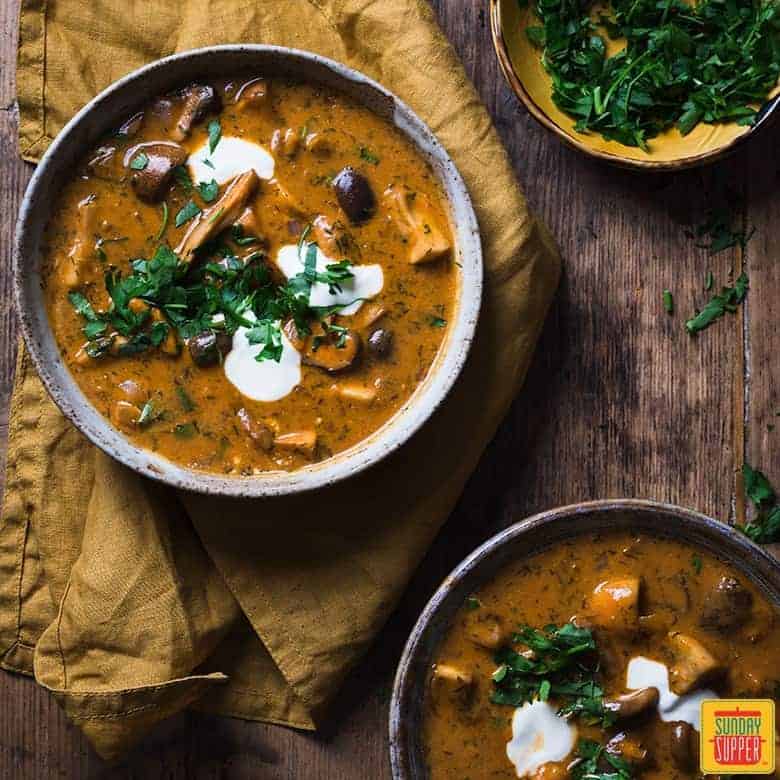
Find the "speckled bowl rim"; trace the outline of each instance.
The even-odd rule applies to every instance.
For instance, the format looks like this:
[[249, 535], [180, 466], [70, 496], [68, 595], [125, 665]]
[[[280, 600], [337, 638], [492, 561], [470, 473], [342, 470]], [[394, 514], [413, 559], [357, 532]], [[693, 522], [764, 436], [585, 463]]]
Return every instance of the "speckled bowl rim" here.
[[[638, 499], [610, 499], [563, 506], [528, 517], [492, 537], [467, 556], [445, 579], [424, 608], [408, 639], [397, 668], [389, 710], [389, 752], [393, 780], [424, 780], [428, 777], [420, 749], [421, 715], [426, 673], [444, 631], [467, 595], [489, 580], [505, 565], [537, 553], [571, 537], [601, 531], [637, 529], [646, 534], [675, 539], [704, 549], [722, 559], [752, 581], [769, 600], [780, 607], [780, 565], [776, 559], [733, 527], [695, 511], [655, 501]], [[513, 554], [512, 549], [528, 540], [529, 549], [521, 554]], [[658, 523], [668, 523], [668, 528], [658, 528]]]
[[[268, 45], [223, 45], [182, 52], [148, 64], [112, 84], [77, 113], [60, 132], [40, 162], [28, 186], [18, 217], [13, 257], [13, 275], [16, 304], [22, 333], [36, 370], [48, 392], [61, 411], [88, 439], [108, 454], [143, 475], [183, 490], [234, 497], [257, 497], [292, 494], [329, 486], [367, 469], [398, 449], [426, 422], [448, 394], [463, 367], [472, 342], [480, 310], [483, 275], [481, 244], [477, 220], [465, 185], [453, 161], [427, 125], [398, 97], [368, 77], [342, 64], [307, 51]], [[393, 417], [374, 434], [343, 453], [293, 472], [274, 471], [254, 476], [228, 476], [186, 468], [138, 446], [122, 435], [89, 403], [64, 364], [48, 324], [40, 287], [40, 237], [59, 184], [92, 144], [150, 98], [203, 74], [252, 71], [272, 76], [281, 75], [319, 83], [340, 90], [394, 123], [431, 165], [448, 198], [460, 269], [460, 281], [456, 314], [450, 320], [447, 338], [423, 383]]]
[[500, 69], [508, 85], [536, 121], [559, 138], [569, 147], [592, 158], [598, 159], [618, 167], [649, 172], [662, 172], [677, 171], [709, 164], [730, 155], [749, 139], [753, 138], [759, 130], [772, 124], [780, 113], [777, 108], [780, 103], [780, 94], [768, 100], [761, 109], [755, 124], [746, 132], [724, 144], [704, 153], [670, 160], [632, 159], [611, 152], [595, 149], [567, 132], [551, 119], [529, 94], [515, 70], [504, 34], [500, 11], [501, 0], [490, 0], [490, 20], [493, 45]]

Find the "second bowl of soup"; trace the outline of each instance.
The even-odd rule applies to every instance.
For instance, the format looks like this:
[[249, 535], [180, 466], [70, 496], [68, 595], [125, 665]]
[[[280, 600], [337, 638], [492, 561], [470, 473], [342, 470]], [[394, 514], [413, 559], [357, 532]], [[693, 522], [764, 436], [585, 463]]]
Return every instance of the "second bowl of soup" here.
[[441, 146], [414, 113], [379, 85], [340, 65], [309, 54], [270, 47], [219, 47], [175, 56], [145, 68], [109, 88], [71, 122], [50, 149], [32, 181], [20, 219], [16, 258], [17, 289], [23, 328], [37, 368], [56, 402], [93, 441], [131, 466], [178, 486], [243, 496], [290, 492], [333, 482], [375, 462], [408, 438], [443, 398], [463, 364], [474, 331], [481, 292], [481, 255], [475, 217], [460, 177]]
[[686, 510], [638, 501], [600, 502], [556, 510], [521, 523], [492, 539], [459, 566], [430, 602], [414, 631], [399, 667], [391, 714], [391, 756], [396, 780], [512, 779], [570, 780], [692, 780], [699, 777], [700, 705], [705, 699], [777, 699], [780, 688], [780, 571], [772, 559], [731, 528]]

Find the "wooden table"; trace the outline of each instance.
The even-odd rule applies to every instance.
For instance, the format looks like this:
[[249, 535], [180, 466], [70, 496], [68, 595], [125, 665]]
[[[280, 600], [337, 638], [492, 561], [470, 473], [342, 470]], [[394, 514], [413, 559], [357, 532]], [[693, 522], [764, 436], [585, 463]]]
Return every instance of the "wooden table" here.
[[[565, 262], [564, 277], [524, 389], [395, 614], [334, 705], [332, 727], [317, 736], [238, 720], [186, 713], [167, 724], [117, 768], [103, 764], [49, 696], [29, 680], [0, 673], [0, 777], [5, 778], [320, 778], [388, 779], [386, 715], [392, 677], [405, 638], [424, 603], [445, 574], [474, 546], [511, 522], [542, 509], [588, 499], [631, 496], [674, 502], [731, 521], [744, 518], [745, 502], [738, 473], [745, 458], [780, 483], [780, 456], [772, 453], [780, 431], [780, 382], [772, 380], [780, 339], [777, 326], [780, 294], [780, 191], [780, 126], [769, 130], [728, 161], [704, 170], [668, 175], [641, 176], [585, 160], [538, 127], [503, 84], [492, 49], [485, 0], [435, 0], [438, 18], [466, 65], [509, 150], [532, 207], [543, 216], [559, 243]], [[0, 454], [4, 458], [17, 329], [11, 306], [10, 254], [13, 223], [32, 168], [17, 159], [13, 69], [16, 46], [16, 2], [0, 0], [0, 144]], [[742, 218], [757, 230], [745, 253], [730, 250], [711, 257], [686, 235], [686, 226], [697, 222], [722, 181], [743, 198]], [[684, 320], [708, 295], [703, 288], [708, 269], [720, 285], [734, 279], [744, 267], [752, 289], [742, 309], [693, 339], [684, 331]], [[677, 312], [670, 317], [662, 307], [662, 290], [673, 290]]]

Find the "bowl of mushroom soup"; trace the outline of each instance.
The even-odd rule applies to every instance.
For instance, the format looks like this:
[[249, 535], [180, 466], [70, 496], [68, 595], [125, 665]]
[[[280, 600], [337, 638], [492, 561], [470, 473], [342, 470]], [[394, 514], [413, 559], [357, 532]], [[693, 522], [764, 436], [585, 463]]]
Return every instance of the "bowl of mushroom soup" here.
[[773, 698], [779, 694], [777, 659], [780, 648], [780, 570], [775, 559], [736, 529], [692, 511], [649, 501], [611, 499], [555, 509], [519, 522], [486, 542], [454, 569], [428, 603], [411, 634], [398, 667], [390, 710], [390, 754], [394, 780], [444, 780], [467, 777], [551, 779], [610, 776], [655, 780], [699, 778], [699, 711], [702, 700], [721, 698]]
[[481, 303], [482, 259], [477, 221], [460, 174], [429, 128], [398, 97], [354, 70], [311, 53], [270, 46], [221, 46], [178, 54], [143, 67], [109, 87], [82, 109], [55, 139], [32, 177], [19, 217], [14, 258], [15, 292], [24, 339], [43, 383], [64, 414], [97, 446], [137, 471], [177, 487], [214, 494], [256, 496], [298, 492], [331, 484], [369, 467], [407, 441], [443, 400], [465, 364]]

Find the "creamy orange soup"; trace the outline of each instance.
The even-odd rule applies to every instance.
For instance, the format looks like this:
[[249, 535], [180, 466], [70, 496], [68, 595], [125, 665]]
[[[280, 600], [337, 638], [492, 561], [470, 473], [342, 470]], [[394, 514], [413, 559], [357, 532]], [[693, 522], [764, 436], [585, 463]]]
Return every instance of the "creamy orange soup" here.
[[425, 378], [443, 342], [456, 307], [457, 275], [446, 201], [430, 167], [395, 127], [341, 94], [305, 84], [246, 77], [193, 84], [152, 101], [85, 156], [62, 191], [46, 232], [44, 285], [50, 323], [66, 363], [88, 400], [133, 442], [186, 466], [216, 472], [244, 475], [277, 469], [292, 470], [352, 447], [388, 421]]
[[777, 698], [780, 675], [780, 615], [750, 582], [711, 555], [678, 542], [641, 535], [617, 534], [577, 538], [507, 568], [464, 603], [439, 649], [425, 701], [424, 741], [431, 780], [529, 777], [538, 780], [569, 778], [672, 780], [698, 778], [698, 704], [703, 696]]

